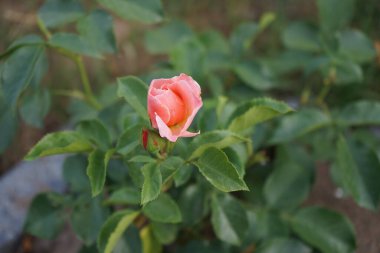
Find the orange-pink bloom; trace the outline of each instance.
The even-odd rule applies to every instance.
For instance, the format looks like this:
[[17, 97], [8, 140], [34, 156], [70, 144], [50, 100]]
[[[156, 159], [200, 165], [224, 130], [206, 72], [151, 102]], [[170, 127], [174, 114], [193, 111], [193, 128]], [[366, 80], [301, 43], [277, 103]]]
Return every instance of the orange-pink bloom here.
[[168, 139], [169, 141], [174, 142], [180, 137], [192, 137], [198, 134], [187, 131], [196, 114], [202, 106], [201, 91], [199, 84], [190, 77], [185, 74], [168, 79], [155, 79], [151, 82], [148, 93], [148, 112], [153, 128], [159, 129], [160, 136]]

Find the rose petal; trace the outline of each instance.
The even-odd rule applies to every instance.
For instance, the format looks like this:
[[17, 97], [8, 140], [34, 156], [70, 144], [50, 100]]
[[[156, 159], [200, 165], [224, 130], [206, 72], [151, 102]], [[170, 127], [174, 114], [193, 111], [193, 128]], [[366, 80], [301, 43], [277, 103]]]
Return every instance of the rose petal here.
[[172, 131], [171, 130], [157, 114], [156, 113], [156, 117], [155, 117], [157, 124], [160, 136], [163, 137], [167, 138], [168, 140], [172, 142], [176, 142], [176, 141], [179, 136], [173, 135]]
[[170, 112], [168, 108], [157, 99], [153, 96], [148, 96], [148, 113], [151, 120], [152, 126], [155, 128], [157, 128], [157, 122], [154, 120], [156, 119], [155, 115], [158, 114], [164, 122], [168, 122], [170, 119]]

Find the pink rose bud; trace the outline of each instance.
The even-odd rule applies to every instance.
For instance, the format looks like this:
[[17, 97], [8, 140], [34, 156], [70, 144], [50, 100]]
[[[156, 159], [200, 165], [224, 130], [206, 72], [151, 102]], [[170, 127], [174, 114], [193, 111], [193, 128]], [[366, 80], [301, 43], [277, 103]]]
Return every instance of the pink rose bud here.
[[180, 137], [192, 137], [199, 134], [199, 132], [195, 133], [187, 131], [196, 114], [202, 106], [201, 91], [199, 84], [190, 77], [185, 74], [168, 79], [155, 79], [151, 82], [148, 93], [148, 112], [153, 128], [159, 129], [160, 136], [168, 139], [169, 141], [174, 142]]
[[153, 154], [159, 155], [163, 155], [166, 153], [167, 149], [167, 140], [163, 139], [155, 132], [147, 129], [143, 129], [142, 132], [142, 144], [144, 148], [144, 149]]

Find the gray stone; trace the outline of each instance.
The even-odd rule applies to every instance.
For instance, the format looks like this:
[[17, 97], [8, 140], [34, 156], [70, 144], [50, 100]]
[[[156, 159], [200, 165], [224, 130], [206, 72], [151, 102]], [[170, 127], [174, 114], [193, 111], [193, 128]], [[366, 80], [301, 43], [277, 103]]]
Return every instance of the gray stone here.
[[33, 161], [25, 161], [18, 164], [0, 179], [0, 252], [7, 252], [6, 249], [10, 247], [15, 240], [17, 240], [22, 231], [23, 224], [27, 213], [28, 208], [34, 196], [40, 192], [49, 191], [63, 192], [65, 188], [65, 184], [62, 175], [62, 166], [65, 156], [62, 155], [58, 156], [52, 156], [43, 158]]

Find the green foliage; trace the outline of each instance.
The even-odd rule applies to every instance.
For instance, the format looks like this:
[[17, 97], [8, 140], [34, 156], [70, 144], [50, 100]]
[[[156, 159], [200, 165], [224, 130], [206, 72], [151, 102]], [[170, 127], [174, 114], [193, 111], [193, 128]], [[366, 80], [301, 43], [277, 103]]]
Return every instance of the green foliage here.
[[155, 23], [161, 21], [163, 18], [163, 12], [161, 2], [160, 0], [97, 0], [100, 4], [114, 12], [119, 16], [124, 19], [130, 20], [137, 21], [150, 24], [151, 23]]
[[[74, 153], [63, 163], [63, 177], [69, 187], [63, 196], [53, 193], [39, 194], [32, 203], [25, 224], [25, 232], [40, 237], [53, 239], [67, 222], [84, 245], [80, 252], [118, 253], [205, 252], [225, 253], [246, 252], [342, 253], [355, 251], [356, 243], [353, 227], [345, 216], [326, 208], [310, 207], [307, 201], [316, 173], [322, 163], [328, 166], [334, 182], [361, 207], [378, 212], [380, 197], [380, 145], [377, 128], [380, 123], [380, 106], [375, 85], [379, 72], [374, 60], [378, 56], [368, 23], [364, 26], [356, 12], [356, 0], [314, 0], [319, 18], [291, 20], [281, 13], [265, 13], [256, 21], [240, 16], [236, 20], [234, 7], [247, 4], [229, 1], [220, 31], [201, 21], [195, 25], [194, 20], [174, 2], [155, 0], [101, 0], [83, 3], [78, 0], [46, 0], [38, 11], [36, 24], [43, 36], [33, 34], [17, 38], [0, 56], [0, 152], [4, 152], [18, 134], [19, 118], [28, 125], [46, 130], [52, 127], [43, 125], [52, 108], [52, 118], [68, 118], [70, 130], [46, 134], [30, 151], [24, 159], [31, 160], [50, 155]], [[158, 130], [152, 128], [147, 110], [148, 83], [153, 79], [172, 77], [181, 73], [189, 74], [201, 85], [203, 105], [189, 128], [190, 132], [201, 131], [195, 138], [180, 138], [174, 143], [162, 138]], [[78, 79], [72, 75], [73, 70], [52, 62], [60, 59], [55, 53], [68, 58], [79, 71]], [[116, 78], [114, 66], [120, 65], [131, 75]], [[67, 101], [56, 99], [58, 94], [69, 98], [67, 112], [61, 108]], [[59, 87], [62, 75], [68, 75], [69, 84]], [[145, 59], [155, 63], [142, 71], [138, 66], [145, 66]], [[182, 94], [175, 95], [191, 104], [192, 100]], [[149, 133], [149, 142], [144, 141], [143, 129]], [[134, 58], [133, 66], [123, 56]], [[118, 15], [116, 26], [112, 14]], [[185, 114], [191, 113], [185, 103]]]
[[214, 231], [218, 237], [220, 239], [229, 243], [238, 245], [241, 244], [241, 240], [244, 236], [248, 227], [248, 222], [246, 214], [244, 209], [239, 202], [228, 194], [224, 194], [222, 195], [217, 195], [213, 196], [211, 205], [212, 213], [211, 221], [213, 226]]
[[41, 193], [34, 198], [29, 209], [25, 224], [24, 230], [31, 234], [42, 238], [51, 239], [57, 236], [64, 224], [64, 220], [62, 216], [63, 210], [60, 201], [62, 196], [52, 193]]
[[100, 252], [108, 253], [112, 253], [118, 241], [122, 236], [126, 229], [128, 228], [139, 213], [135, 211], [129, 210], [122, 211], [116, 212], [108, 218], [102, 227], [98, 237], [97, 242], [98, 248]]
[[355, 237], [352, 224], [343, 216], [333, 211], [318, 207], [310, 207], [299, 210], [291, 220], [291, 226], [295, 233], [307, 242], [325, 253], [336, 252], [336, 253], [345, 252], [353, 252], [355, 248]]
[[237, 170], [233, 164], [229, 161], [227, 155], [221, 150], [213, 147], [209, 147], [211, 148], [206, 149], [196, 164], [203, 176], [214, 186], [220, 190], [226, 192], [236, 191], [241, 190], [248, 190], [247, 186], [240, 176]]
[[56, 154], [69, 153], [86, 152], [92, 150], [92, 146], [90, 142], [84, 137], [76, 132], [72, 131], [63, 131], [49, 134], [43, 137], [28, 153], [25, 158], [27, 160], [32, 160], [40, 157], [52, 155]]

